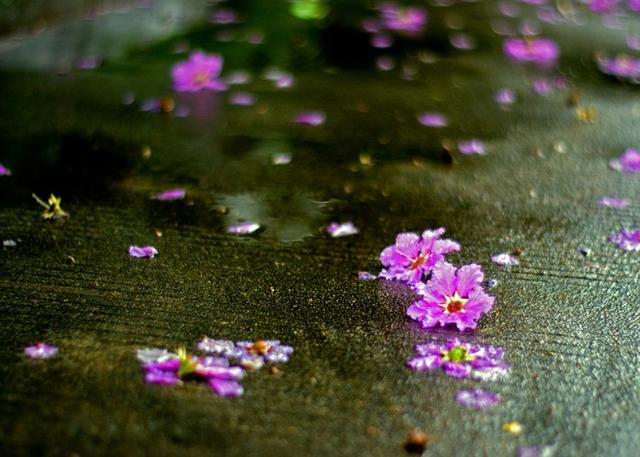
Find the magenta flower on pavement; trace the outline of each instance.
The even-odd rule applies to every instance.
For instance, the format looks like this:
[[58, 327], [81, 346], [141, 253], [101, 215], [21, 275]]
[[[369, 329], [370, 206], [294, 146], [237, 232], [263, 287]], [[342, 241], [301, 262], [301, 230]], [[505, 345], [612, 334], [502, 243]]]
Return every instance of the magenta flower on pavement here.
[[459, 269], [448, 263], [442, 262], [433, 269], [431, 278], [426, 283], [418, 283], [415, 288], [421, 299], [412, 304], [406, 312], [409, 317], [420, 322], [424, 328], [432, 328], [439, 325], [444, 326], [454, 324], [458, 330], [475, 329], [481, 316], [487, 313], [493, 306], [495, 298], [486, 294], [483, 289], [482, 284], [484, 276], [480, 265], [474, 264], [464, 266]]
[[35, 345], [24, 348], [24, 353], [29, 357], [33, 359], [47, 359], [55, 357], [58, 353], [58, 348], [41, 342]]
[[632, 148], [628, 148], [618, 159], [614, 159], [609, 162], [609, 166], [613, 169], [617, 171], [621, 171], [631, 173], [636, 173], [640, 172], [640, 150]]
[[420, 114], [419, 114], [417, 118], [419, 123], [425, 126], [430, 127], [444, 127], [448, 125], [447, 117], [444, 114], [436, 112], [425, 112]]
[[609, 57], [600, 55], [596, 57], [596, 62], [600, 71], [605, 74], [634, 82], [635, 79], [640, 78], [640, 58], [630, 56], [622, 54], [613, 57]]
[[621, 208], [625, 208], [629, 206], [630, 202], [628, 199], [616, 197], [602, 197], [597, 202], [598, 206], [602, 207]]
[[172, 69], [173, 86], [176, 91], [185, 92], [195, 92], [203, 90], [209, 90], [218, 91], [225, 90], [227, 86], [223, 81], [219, 79], [223, 64], [223, 59], [220, 55], [212, 54], [207, 54], [201, 51], [196, 51], [186, 61], [182, 61], [174, 65]]
[[458, 149], [460, 153], [467, 155], [481, 155], [485, 154], [485, 148], [484, 143], [477, 139], [473, 139], [471, 140], [465, 141], [458, 143]]
[[0, 165], [0, 176], [9, 176], [12, 174], [10, 170], [1, 164]]
[[456, 401], [462, 406], [472, 409], [488, 409], [499, 405], [502, 401], [501, 397], [497, 394], [493, 392], [476, 388], [477, 389], [465, 390], [460, 390], [456, 396]]
[[427, 10], [421, 7], [402, 7], [393, 2], [386, 2], [378, 5], [383, 27], [390, 30], [411, 35], [415, 35], [421, 33], [425, 28], [427, 20]]
[[349, 236], [354, 235], [359, 233], [359, 230], [351, 221], [343, 223], [338, 223], [334, 222], [329, 225], [326, 230], [329, 235], [334, 238]]
[[611, 234], [608, 240], [615, 244], [621, 249], [625, 251], [640, 251], [640, 227], [632, 230], [621, 229], [619, 233]]
[[175, 188], [177, 189], [172, 189], [156, 194], [154, 198], [158, 200], [164, 201], [168, 201], [184, 199], [186, 195], [186, 190], [181, 188]]
[[504, 362], [504, 349], [490, 346], [486, 347], [462, 342], [455, 337], [443, 344], [435, 343], [420, 344], [414, 347], [418, 355], [407, 362], [408, 367], [415, 371], [434, 371], [442, 369], [448, 376], [456, 378], [471, 378], [486, 380], [494, 380], [504, 376], [508, 373], [509, 365]]
[[424, 231], [421, 236], [415, 233], [401, 233], [397, 235], [395, 244], [384, 249], [380, 256], [380, 261], [384, 267], [379, 276], [385, 279], [399, 280], [410, 283], [416, 283], [420, 281], [423, 275], [429, 273], [436, 265], [444, 260], [444, 256], [451, 252], [460, 250], [461, 246], [457, 242], [447, 239], [439, 239], [445, 232], [445, 228]]
[[157, 249], [151, 246], [147, 246], [141, 247], [133, 245], [129, 247], [128, 253], [130, 257], [139, 258], [152, 258], [159, 253], [158, 252]]
[[249, 235], [254, 233], [261, 228], [260, 224], [255, 223], [251, 222], [246, 222], [248, 223], [243, 223], [232, 225], [227, 228], [227, 233], [237, 235]]
[[293, 121], [298, 124], [310, 126], [318, 126], [324, 124], [326, 116], [323, 112], [313, 111], [308, 112], [302, 112], [296, 115]]
[[519, 260], [514, 256], [508, 253], [501, 253], [491, 257], [492, 262], [498, 265], [503, 266], [512, 266], [519, 265]]
[[545, 38], [507, 38], [503, 44], [503, 50], [506, 56], [513, 60], [528, 62], [545, 65], [555, 62], [559, 56], [560, 50], [557, 44], [553, 40]]

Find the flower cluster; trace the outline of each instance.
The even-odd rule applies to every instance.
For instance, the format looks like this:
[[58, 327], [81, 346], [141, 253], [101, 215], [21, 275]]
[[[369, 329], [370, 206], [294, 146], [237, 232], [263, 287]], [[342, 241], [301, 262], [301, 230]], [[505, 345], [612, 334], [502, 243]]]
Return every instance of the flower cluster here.
[[188, 353], [184, 348], [172, 353], [165, 349], [141, 349], [137, 351], [137, 358], [141, 362], [144, 373], [144, 379], [146, 383], [163, 385], [176, 385], [186, 381], [195, 381], [206, 382], [211, 390], [220, 397], [239, 397], [245, 392], [239, 381], [244, 378], [247, 370], [256, 370], [267, 364], [283, 364], [288, 362], [290, 356], [293, 352], [293, 348], [282, 344], [276, 340], [241, 341], [236, 343], [229, 340], [217, 340], [204, 337], [197, 345], [200, 355]]

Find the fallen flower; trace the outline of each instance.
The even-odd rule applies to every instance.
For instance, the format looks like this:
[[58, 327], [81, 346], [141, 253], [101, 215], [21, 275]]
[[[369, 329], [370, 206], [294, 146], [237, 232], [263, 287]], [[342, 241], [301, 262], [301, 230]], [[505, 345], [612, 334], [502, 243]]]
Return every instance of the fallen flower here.
[[227, 88], [226, 83], [219, 79], [223, 64], [223, 59], [220, 55], [214, 54], [209, 55], [201, 51], [197, 51], [192, 53], [188, 60], [179, 62], [173, 66], [171, 73], [173, 80], [173, 86], [176, 91], [195, 92], [205, 90], [221, 91]]
[[229, 97], [229, 102], [231, 105], [242, 106], [250, 106], [255, 104], [256, 102], [255, 96], [250, 93], [246, 92], [233, 92]]
[[411, 35], [419, 34], [425, 28], [427, 20], [427, 10], [421, 7], [401, 7], [395, 3], [391, 2], [386, 2], [378, 5], [383, 27], [390, 30]]
[[627, 230], [623, 228], [619, 233], [609, 235], [609, 241], [617, 245], [621, 249], [625, 251], [640, 251], [640, 228], [635, 229], [631, 230]]
[[52, 346], [45, 343], [39, 343], [35, 345], [24, 348], [24, 353], [29, 357], [33, 359], [47, 359], [55, 357], [58, 353], [59, 349], [55, 346]]
[[11, 176], [11, 170], [5, 167], [4, 165], [0, 164], [0, 176]]
[[444, 127], [448, 125], [447, 119], [444, 114], [436, 112], [425, 112], [420, 114], [419, 114], [417, 118], [419, 123], [425, 126], [430, 127]]
[[456, 396], [456, 401], [461, 405], [467, 408], [476, 409], [488, 409], [499, 405], [502, 401], [501, 397], [497, 394], [493, 392], [477, 388], [470, 390], [460, 390]]
[[46, 220], [51, 220], [49, 219], [58, 220], [69, 216], [70, 215], [61, 208], [61, 197], [57, 197], [53, 194], [50, 194], [49, 199], [45, 202], [39, 198], [36, 194], [32, 194], [32, 197], [45, 209], [42, 213], [42, 218]]
[[181, 188], [177, 188], [175, 189], [171, 189], [160, 193], [155, 195], [154, 199], [164, 201], [168, 201], [184, 199], [186, 195], [186, 190]]
[[358, 275], [358, 279], [366, 281], [371, 280], [377, 279], [379, 277], [366, 271], [360, 271], [356, 274]]
[[345, 223], [339, 223], [333, 222], [327, 227], [326, 231], [331, 237], [335, 238], [349, 236], [354, 235], [359, 233], [359, 229], [353, 224], [354, 223], [350, 221]]
[[454, 251], [458, 251], [462, 248], [457, 242], [447, 239], [439, 239], [445, 232], [445, 228], [439, 228], [433, 231], [429, 230], [424, 231], [421, 236], [415, 233], [401, 233], [397, 235], [395, 244], [384, 249], [379, 257], [383, 267], [379, 277], [386, 279], [398, 280], [410, 283], [416, 283], [422, 279], [423, 274], [427, 274], [439, 263], [443, 261], [446, 254]]
[[209, 386], [218, 396], [223, 397], [238, 397], [244, 395], [244, 389], [242, 385], [236, 381], [224, 379], [217, 378], [213, 378], [209, 380]]
[[513, 90], [504, 88], [506, 89], [501, 89], [496, 92], [494, 99], [498, 104], [503, 105], [510, 105], [516, 102], [516, 96]]
[[474, 264], [464, 266], [459, 269], [448, 263], [442, 262], [433, 269], [431, 278], [425, 283], [416, 283], [415, 290], [422, 298], [412, 304], [406, 312], [409, 317], [420, 322], [424, 328], [431, 328], [439, 325], [443, 327], [450, 324], [455, 324], [459, 331], [476, 328], [478, 320], [494, 306], [495, 298], [486, 294], [482, 286], [484, 276], [480, 265]]
[[617, 6], [620, 0], [588, 0], [588, 6], [590, 10], [596, 13], [601, 14], [608, 13], [614, 10]]
[[147, 246], [141, 247], [133, 245], [129, 247], [128, 253], [130, 257], [139, 258], [152, 258], [159, 253], [158, 252], [157, 249], [151, 246]]
[[298, 124], [310, 126], [318, 126], [324, 124], [326, 116], [323, 112], [311, 111], [313, 112], [302, 112], [296, 115], [293, 121]]
[[417, 345], [415, 349], [418, 355], [407, 362], [408, 367], [415, 371], [431, 371], [443, 369], [448, 376], [458, 378], [466, 378], [470, 377], [492, 380], [500, 376], [506, 376], [510, 367], [503, 361], [504, 353], [503, 349], [490, 346], [486, 347], [461, 342], [455, 337], [443, 344], [431, 343]]
[[498, 265], [503, 266], [512, 266], [519, 265], [519, 260], [514, 256], [507, 253], [501, 253], [491, 257], [492, 262]]
[[601, 207], [621, 208], [625, 208], [630, 205], [630, 201], [628, 199], [616, 197], [602, 197], [598, 200], [597, 205]]
[[237, 235], [249, 235], [254, 233], [261, 228], [260, 224], [248, 222], [249, 223], [243, 223], [232, 225], [227, 228], [227, 233]]
[[622, 54], [612, 57], [608, 57], [600, 55], [596, 56], [596, 62], [600, 71], [605, 74], [632, 81], [640, 77], [640, 58], [638, 58]]
[[503, 44], [503, 51], [508, 58], [519, 61], [523, 61], [546, 65], [553, 63], [559, 57], [560, 51], [558, 46], [555, 41], [547, 38], [533, 38], [527, 37], [522, 39], [516, 38], [510, 38], [505, 40]]
[[264, 363], [279, 364], [283, 364], [288, 362], [290, 356], [294, 351], [293, 347], [281, 344], [279, 340], [258, 340], [254, 342], [248, 341], [243, 341], [237, 342], [234, 350], [229, 353], [228, 357], [236, 362], [241, 366], [248, 369], [257, 369], [262, 367]]
[[613, 170], [626, 172], [631, 173], [636, 173], [640, 172], [640, 150], [633, 148], [629, 148], [618, 158], [610, 161], [609, 165]]
[[460, 153], [467, 155], [475, 155], [473, 154], [481, 155], [485, 154], [485, 146], [480, 140], [476, 139], [460, 142], [458, 145], [458, 149]]

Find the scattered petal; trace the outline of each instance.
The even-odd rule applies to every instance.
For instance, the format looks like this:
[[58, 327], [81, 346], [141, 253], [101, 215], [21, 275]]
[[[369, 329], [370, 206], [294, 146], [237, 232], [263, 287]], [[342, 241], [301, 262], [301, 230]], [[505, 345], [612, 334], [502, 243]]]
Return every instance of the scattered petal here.
[[458, 149], [460, 153], [467, 155], [481, 155], [485, 154], [485, 148], [484, 143], [477, 139], [471, 139], [471, 140], [460, 142], [458, 145]]
[[272, 158], [272, 163], [275, 165], [286, 165], [292, 162], [292, 158], [291, 154], [287, 153], [277, 153], [279, 154], [275, 154]]
[[556, 42], [547, 38], [531, 38], [527, 37], [522, 39], [518, 38], [510, 38], [504, 41], [503, 45], [503, 49], [506, 56], [513, 60], [531, 62], [545, 65], [550, 64], [556, 61], [560, 54], [560, 50]]
[[540, 445], [538, 446], [520, 447], [517, 452], [517, 457], [550, 457], [554, 454], [552, 446]]
[[0, 164], [0, 176], [11, 176], [12, 173], [10, 169], [6, 168], [4, 165]]
[[378, 278], [378, 276], [365, 271], [359, 271], [358, 274], [358, 279], [366, 281], [371, 280], [373, 280]]
[[246, 92], [235, 92], [229, 95], [229, 102], [231, 105], [244, 106], [253, 106], [256, 102], [255, 96], [253, 94]]
[[181, 188], [177, 188], [175, 189], [171, 189], [157, 194], [154, 198], [158, 200], [164, 201], [168, 201], [184, 199], [186, 195], [186, 190]]
[[15, 247], [17, 246], [17, 242], [16, 241], [11, 239], [6, 239], [8, 240], [3, 240], [3, 247]]
[[310, 112], [304, 112], [300, 113], [294, 118], [294, 122], [298, 124], [310, 126], [318, 126], [324, 124], [326, 116], [323, 112], [312, 111]]
[[609, 166], [613, 169], [617, 171], [621, 171], [631, 173], [636, 173], [640, 172], [640, 150], [632, 148], [628, 148], [618, 159], [614, 159], [609, 162]]
[[601, 197], [598, 201], [598, 206], [602, 207], [621, 208], [625, 208], [629, 206], [630, 202], [628, 199], [616, 197]]
[[510, 105], [516, 102], [516, 96], [514, 91], [510, 89], [504, 88], [506, 89], [501, 89], [496, 92], [494, 99], [498, 104], [503, 105]]
[[209, 386], [218, 396], [223, 397], [238, 397], [243, 395], [244, 391], [243, 386], [236, 381], [216, 378], [212, 378], [209, 382]]
[[418, 115], [418, 122], [423, 125], [429, 127], [444, 127], [448, 125], [447, 117], [444, 114], [436, 112], [425, 112]]
[[610, 235], [609, 240], [610, 241], [615, 244], [621, 249], [625, 251], [640, 251], [640, 228], [631, 230], [621, 229], [619, 233], [614, 234]]
[[456, 401], [461, 405], [467, 408], [476, 409], [488, 409], [499, 405], [502, 401], [501, 397], [497, 394], [493, 392], [481, 389], [474, 389], [470, 390], [460, 390], [456, 396]]
[[354, 235], [359, 233], [359, 229], [353, 224], [354, 223], [350, 221], [345, 223], [338, 223], [334, 222], [329, 225], [326, 231], [331, 237], [335, 238], [349, 236]]
[[59, 349], [55, 346], [52, 346], [45, 343], [39, 343], [35, 345], [24, 348], [24, 353], [29, 357], [33, 359], [49, 359], [55, 357], [58, 353]]
[[151, 246], [147, 246], [141, 247], [133, 245], [129, 247], [128, 253], [130, 257], [139, 258], [152, 258], [159, 253], [158, 252], [157, 249]]
[[227, 228], [227, 233], [237, 235], [249, 235], [254, 233], [261, 228], [260, 224], [249, 222], [243, 223], [232, 225]]
[[519, 265], [519, 260], [514, 256], [510, 254], [506, 253], [501, 253], [491, 257], [492, 262], [498, 265], [505, 266], [512, 266]]

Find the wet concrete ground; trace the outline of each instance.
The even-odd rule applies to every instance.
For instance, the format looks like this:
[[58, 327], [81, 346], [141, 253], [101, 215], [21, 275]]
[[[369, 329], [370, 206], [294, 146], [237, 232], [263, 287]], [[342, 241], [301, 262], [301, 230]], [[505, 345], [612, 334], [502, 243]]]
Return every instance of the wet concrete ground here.
[[[431, 437], [425, 456], [512, 456], [520, 446], [549, 445], [556, 456], [636, 456], [639, 443], [638, 253], [624, 253], [606, 240], [610, 233], [639, 224], [638, 177], [608, 170], [607, 162], [640, 142], [638, 89], [599, 75], [592, 58], [593, 49], [623, 50], [625, 32], [639, 22], [623, 21], [623, 30], [607, 29], [592, 15], [584, 25], [541, 26], [561, 44], [560, 74], [570, 78], [572, 88], [539, 96], [529, 86], [538, 73], [503, 58], [499, 38], [488, 25], [497, 14], [495, 1], [432, 9], [426, 42], [402, 41], [388, 53], [417, 70], [414, 80], [402, 79], [402, 70], [376, 71], [373, 52], [357, 24], [371, 12], [357, 2], [336, 2], [324, 23], [291, 17], [287, 3], [237, 2], [247, 21], [233, 27], [237, 41], [215, 40], [221, 27], [197, 21], [205, 15], [195, 5], [144, 43], [126, 36], [142, 20], [134, 7], [88, 21], [72, 17], [0, 51], [0, 160], [14, 175], [0, 178], [0, 239], [18, 242], [0, 251], [0, 450], [3, 455], [46, 455], [403, 456], [407, 432], [420, 429]], [[400, 231], [420, 231], [441, 226], [464, 247], [451, 258], [457, 264], [481, 262], [489, 278], [497, 279], [495, 308], [463, 340], [505, 347], [512, 375], [496, 384], [482, 385], [502, 395], [504, 404], [487, 412], [463, 409], [453, 400], [458, 389], [478, 385], [437, 374], [412, 373], [403, 366], [417, 343], [456, 336], [455, 330], [426, 332], [403, 314], [415, 298], [407, 286], [390, 282], [357, 280], [356, 271], [379, 272], [378, 254]], [[295, 347], [295, 354], [279, 375], [249, 373], [241, 399], [217, 398], [202, 384], [167, 388], [144, 385], [134, 351], [141, 347], [192, 347], [203, 335], [232, 339], [277, 338]], [[229, 106], [227, 94], [172, 94], [169, 73], [172, 64], [189, 55], [173, 53], [179, 43], [225, 55], [225, 74], [246, 69], [255, 79], [242, 88], [257, 96], [256, 106]], [[445, 19], [458, 16], [478, 41], [478, 49], [463, 52], [446, 47]], [[30, 193], [60, 195], [71, 218], [58, 224], [42, 221]], [[190, 111], [189, 117], [139, 111], [144, 99], [170, 96]], [[23, 347], [42, 340], [61, 347], [58, 358], [35, 363], [22, 356]], [[445, 155], [443, 146], [476, 137], [486, 142], [486, 156]], [[297, 85], [282, 91], [259, 77], [269, 65], [293, 72]], [[360, 235], [334, 240], [322, 233], [328, 222], [349, 220], [361, 229]], [[242, 239], [225, 233], [225, 226], [246, 219], [262, 223], [264, 231]], [[307, 109], [327, 112], [326, 125], [313, 128], [291, 124], [292, 116]], [[451, 126], [436, 130], [420, 126], [414, 117], [421, 111], [443, 111]], [[522, 248], [521, 265], [506, 270], [490, 263], [490, 255]], [[567, 98], [579, 93], [579, 105], [598, 109], [595, 124], [580, 122]], [[130, 244], [153, 244], [161, 253], [151, 261], [127, 257]], [[108, 57], [96, 71], [73, 71], [74, 62], [95, 52]], [[516, 90], [519, 101], [505, 110], [493, 102], [494, 92], [504, 86]], [[188, 189], [185, 201], [157, 202], [149, 197], [172, 186]], [[629, 209], [596, 208], [597, 198], [613, 195], [632, 199]], [[522, 422], [524, 433], [515, 437], [501, 430], [508, 421]], [[264, 34], [264, 45], [251, 45], [241, 38], [258, 30]], [[272, 165], [273, 154], [291, 153], [290, 165]], [[433, 64], [419, 60], [420, 48], [437, 57]], [[591, 249], [587, 257], [576, 251], [581, 244]], [[152, 7], [172, 9], [168, 0]]]

